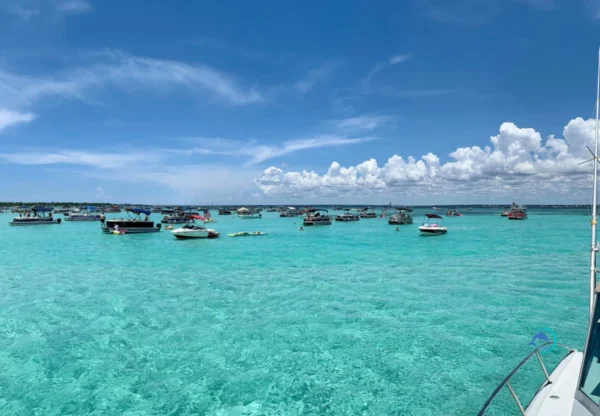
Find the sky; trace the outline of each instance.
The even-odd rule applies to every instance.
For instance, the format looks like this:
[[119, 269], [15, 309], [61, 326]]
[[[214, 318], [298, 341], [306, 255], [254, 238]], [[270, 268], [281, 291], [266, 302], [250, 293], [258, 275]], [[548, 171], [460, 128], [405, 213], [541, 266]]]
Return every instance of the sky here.
[[600, 43], [600, 0], [454, 0], [251, 2], [146, 1], [138, 0], [0, 0], [0, 201], [74, 201], [159, 204], [429, 204], [546, 203], [557, 204], [590, 203], [592, 163], [578, 164], [591, 156], [585, 146], [593, 146], [598, 50]]

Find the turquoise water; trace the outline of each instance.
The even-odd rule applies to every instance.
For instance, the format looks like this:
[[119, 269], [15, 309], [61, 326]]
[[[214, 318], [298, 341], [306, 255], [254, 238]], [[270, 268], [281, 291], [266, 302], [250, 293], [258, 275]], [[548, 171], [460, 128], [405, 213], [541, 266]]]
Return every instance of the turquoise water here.
[[[582, 348], [586, 331], [589, 218], [586, 212], [531, 210], [528, 221], [514, 222], [498, 217], [495, 211], [482, 211], [444, 220], [450, 233], [437, 237], [418, 236], [419, 211], [415, 213], [415, 224], [401, 227], [398, 233], [382, 219], [368, 219], [299, 231], [301, 218], [279, 218], [277, 213], [265, 213], [260, 221], [214, 216], [221, 239], [176, 241], [169, 232], [118, 236], [101, 234], [99, 223], [63, 223], [55, 226], [9, 227], [10, 214], [0, 215], [0, 368], [0, 415], [14, 415], [468, 415], [475, 413], [500, 380], [532, 348], [527, 345], [538, 327], [552, 328], [559, 342]], [[534, 362], [515, 378], [515, 387], [526, 397], [542, 380]], [[492, 408], [490, 414], [516, 414], [506, 392]], [[226, 233], [258, 230], [269, 233], [264, 237], [229, 238]], [[543, 358], [555, 364], [560, 357], [553, 352]]]

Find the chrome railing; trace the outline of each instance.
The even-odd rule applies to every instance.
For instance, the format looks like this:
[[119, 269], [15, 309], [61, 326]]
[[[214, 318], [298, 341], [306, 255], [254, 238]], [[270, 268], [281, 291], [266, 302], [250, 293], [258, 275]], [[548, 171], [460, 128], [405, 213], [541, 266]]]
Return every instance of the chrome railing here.
[[[495, 389], [477, 414], [477, 416], [483, 416], [490, 405], [496, 397], [505, 386], [507, 387], [522, 416], [526, 415], [525, 409], [518, 397], [510, 382], [511, 379], [528, 360], [535, 355], [545, 376], [545, 379], [541, 386], [536, 390], [536, 394], [552, 382], [540, 355], [539, 350], [553, 343], [552, 342], [548, 342], [537, 347], [524, 358], [505, 378]], [[576, 350], [561, 344], [557, 343], [555, 345], [563, 348], [568, 351], [567, 357]]]

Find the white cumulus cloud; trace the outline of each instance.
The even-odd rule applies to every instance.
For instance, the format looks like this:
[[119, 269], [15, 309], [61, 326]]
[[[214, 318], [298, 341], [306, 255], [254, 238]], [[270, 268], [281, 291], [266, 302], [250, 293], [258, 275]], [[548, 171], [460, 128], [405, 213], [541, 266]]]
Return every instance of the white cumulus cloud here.
[[35, 118], [35, 115], [31, 113], [25, 113], [4, 109], [0, 109], [0, 132], [6, 128], [12, 125], [29, 122]]
[[326, 172], [321, 174], [314, 171], [293, 172], [271, 167], [255, 179], [255, 184], [265, 195], [284, 198], [302, 195], [316, 198], [329, 197], [368, 197], [372, 195], [390, 195], [399, 193], [412, 200], [419, 201], [428, 196], [444, 196], [461, 195], [484, 202], [486, 197], [523, 195], [533, 199], [547, 193], [585, 198], [589, 183], [590, 166], [578, 164], [590, 156], [586, 146], [592, 146], [594, 135], [594, 121], [575, 117], [566, 125], [560, 138], [551, 135], [544, 140], [539, 132], [531, 128], [521, 128], [510, 122], [502, 123], [497, 134], [490, 137], [490, 146], [461, 147], [450, 153], [449, 160], [443, 163], [437, 155], [428, 153], [420, 157], [393, 155], [382, 165], [372, 158], [354, 166], [345, 167], [334, 161]]

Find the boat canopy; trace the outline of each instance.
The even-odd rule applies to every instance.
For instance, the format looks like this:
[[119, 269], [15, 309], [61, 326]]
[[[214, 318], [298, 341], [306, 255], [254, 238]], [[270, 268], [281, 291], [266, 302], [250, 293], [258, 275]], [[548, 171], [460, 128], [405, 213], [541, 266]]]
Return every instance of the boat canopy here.
[[151, 211], [149, 210], [137, 208], [130, 208], [132, 209], [127, 209], [127, 211], [131, 212], [137, 215], [141, 214], [150, 215], [151, 215]]
[[196, 219], [204, 221], [205, 219], [202, 217], [198, 215], [190, 215], [189, 218], [192, 219]]
[[249, 210], [247, 208], [243, 207], [241, 209], [240, 207], [237, 211], [238, 213], [241, 212], [248, 212]]
[[50, 212], [54, 210], [52, 208], [37, 206], [39, 207], [33, 207], [32, 209], [33, 211], [42, 212]]
[[328, 210], [326, 209], [316, 209], [313, 211], [321, 211], [327, 213], [328, 213]]
[[425, 214], [426, 217], [432, 219], [430, 218], [435, 218], [439, 219], [443, 218], [439, 215], [435, 214]]

